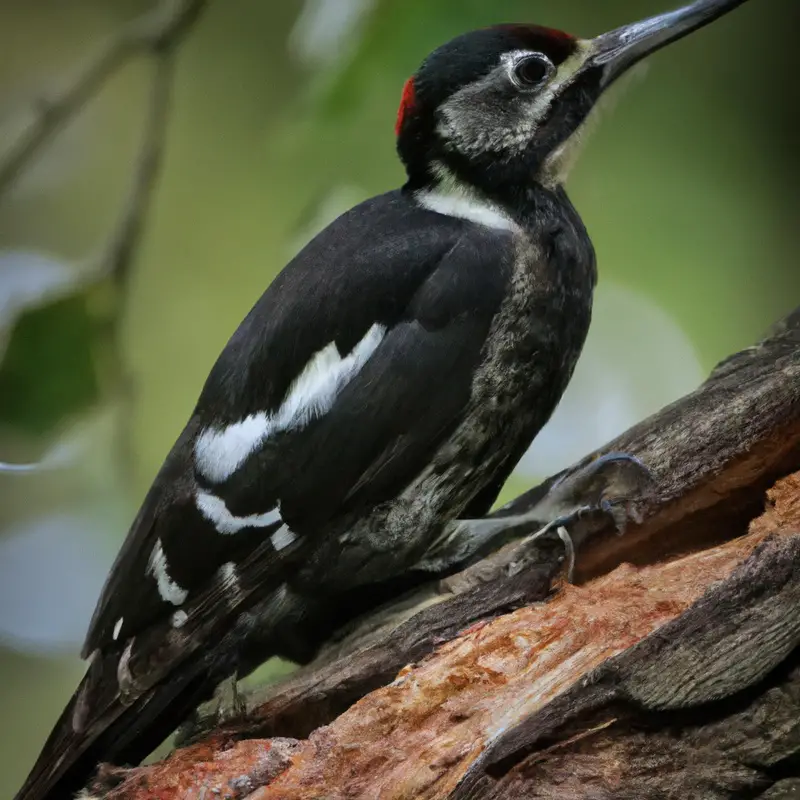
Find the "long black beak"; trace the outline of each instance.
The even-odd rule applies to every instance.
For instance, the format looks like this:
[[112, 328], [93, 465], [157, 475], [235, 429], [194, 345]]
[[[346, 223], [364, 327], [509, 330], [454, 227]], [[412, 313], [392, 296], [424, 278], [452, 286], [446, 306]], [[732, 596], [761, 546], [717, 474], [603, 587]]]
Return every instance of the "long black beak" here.
[[591, 50], [584, 67], [601, 67], [603, 71], [602, 85], [608, 85], [640, 60], [668, 44], [681, 38], [743, 4], [747, 0], [697, 0], [686, 7], [621, 27], [597, 37], [590, 42]]

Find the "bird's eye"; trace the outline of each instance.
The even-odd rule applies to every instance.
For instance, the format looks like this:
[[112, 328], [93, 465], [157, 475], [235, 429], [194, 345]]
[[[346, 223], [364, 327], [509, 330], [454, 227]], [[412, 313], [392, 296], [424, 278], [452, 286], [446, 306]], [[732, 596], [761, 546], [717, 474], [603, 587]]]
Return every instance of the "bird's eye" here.
[[539, 87], [554, 71], [554, 65], [544, 55], [532, 55], [519, 60], [514, 66], [512, 72], [512, 79], [517, 86], [522, 89], [529, 89]]

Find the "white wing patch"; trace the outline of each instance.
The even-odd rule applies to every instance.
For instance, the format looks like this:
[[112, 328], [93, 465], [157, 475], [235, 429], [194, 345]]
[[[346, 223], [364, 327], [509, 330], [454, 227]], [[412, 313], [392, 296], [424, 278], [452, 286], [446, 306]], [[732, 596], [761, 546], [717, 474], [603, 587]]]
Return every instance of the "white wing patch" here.
[[227, 562], [219, 568], [219, 576], [221, 581], [226, 588], [231, 588], [238, 589], [238, 574], [236, 564], [233, 562]]
[[222, 429], [209, 428], [201, 433], [195, 445], [195, 457], [198, 471], [211, 482], [221, 482], [230, 477], [265, 440], [276, 433], [294, 428], [301, 428], [314, 418], [322, 415], [330, 409], [342, 388], [350, 381], [372, 355], [386, 333], [385, 326], [375, 323], [347, 356], [342, 358], [334, 341], [316, 353], [292, 383], [281, 405], [273, 415], [261, 411]]
[[217, 577], [220, 585], [225, 594], [225, 598], [230, 606], [235, 606], [241, 594], [241, 590], [237, 566], [234, 562], [230, 561], [222, 565], [217, 572]]
[[288, 526], [284, 524], [276, 531], [271, 536], [271, 541], [276, 551], [279, 551], [291, 545], [297, 538], [297, 534], [290, 530]]
[[173, 613], [171, 620], [173, 628], [181, 628], [185, 624], [188, 619], [188, 614], [182, 610], [178, 610]]
[[202, 432], [195, 445], [195, 456], [198, 469], [202, 475], [214, 482], [219, 482], [224, 480], [237, 469], [268, 435], [268, 420], [266, 414], [255, 414], [247, 417], [241, 421], [230, 425], [221, 430], [208, 429]]
[[176, 605], [182, 604], [188, 596], [188, 591], [184, 589], [169, 576], [167, 560], [160, 539], [158, 539], [153, 549], [148, 565], [148, 572], [153, 575], [157, 583], [159, 594], [164, 601]]
[[256, 527], [266, 527], [282, 521], [279, 510], [277, 507], [263, 514], [257, 514], [240, 517], [235, 516], [231, 513], [222, 499], [212, 494], [199, 490], [196, 494], [196, 505], [204, 517], [213, 524], [219, 533], [227, 535], [237, 533], [245, 528]]

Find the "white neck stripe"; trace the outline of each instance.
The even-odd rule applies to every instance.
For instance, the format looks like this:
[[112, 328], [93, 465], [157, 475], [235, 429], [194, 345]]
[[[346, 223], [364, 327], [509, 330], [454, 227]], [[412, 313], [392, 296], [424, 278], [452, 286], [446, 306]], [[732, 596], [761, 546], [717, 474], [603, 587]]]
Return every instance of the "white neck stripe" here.
[[473, 194], [457, 190], [453, 191], [439, 189], [419, 191], [416, 195], [417, 202], [422, 206], [437, 213], [470, 221], [483, 226], [498, 230], [516, 231], [519, 227], [506, 213], [492, 203]]

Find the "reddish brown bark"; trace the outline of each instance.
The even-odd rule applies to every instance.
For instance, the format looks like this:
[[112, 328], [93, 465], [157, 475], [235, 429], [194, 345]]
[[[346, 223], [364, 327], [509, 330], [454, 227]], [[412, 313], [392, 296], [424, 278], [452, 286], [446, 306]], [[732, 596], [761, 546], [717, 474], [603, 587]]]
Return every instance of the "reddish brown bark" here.
[[[571, 691], [580, 694], [586, 681], [610, 660], [659, 635], [667, 623], [678, 621], [717, 583], [716, 590], [749, 575], [758, 561], [775, 548], [792, 548], [800, 554], [800, 473], [787, 477], [769, 491], [769, 509], [752, 523], [748, 534], [717, 547], [664, 563], [639, 568], [626, 564], [580, 587], [562, 584], [549, 600], [470, 627], [419, 664], [406, 666], [390, 685], [370, 693], [328, 726], [315, 730], [307, 740], [248, 740], [237, 742], [219, 736], [183, 749], [157, 765], [115, 774], [126, 779], [110, 796], [140, 800], [174, 800], [205, 795], [227, 798], [250, 796], [255, 800], [300, 800], [306, 798], [457, 798], [461, 783], [502, 733], [515, 730]], [[586, 797], [587, 784], [619, 786], [631, 778], [642, 752], [619, 735], [624, 716], [610, 707], [600, 713], [589, 703], [584, 725], [572, 720], [543, 747], [515, 764], [505, 778], [527, 797]]]

